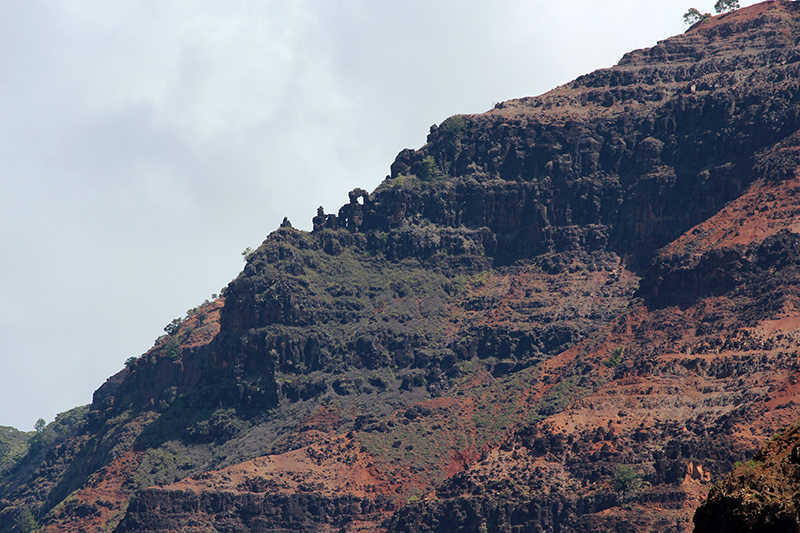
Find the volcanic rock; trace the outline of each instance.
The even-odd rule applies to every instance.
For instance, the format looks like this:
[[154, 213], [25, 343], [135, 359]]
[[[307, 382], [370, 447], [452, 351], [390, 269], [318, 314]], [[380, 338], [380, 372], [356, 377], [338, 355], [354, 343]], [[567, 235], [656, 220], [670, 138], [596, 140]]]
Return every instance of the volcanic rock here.
[[[92, 406], [78, 409], [27, 442], [27, 456], [15, 451], [13, 466], [0, 470], [0, 529], [9, 530], [28, 511], [45, 531], [400, 531], [690, 531], [692, 515], [711, 487], [800, 415], [800, 365], [795, 357], [800, 341], [800, 50], [800, 4], [775, 0], [708, 19], [680, 35], [625, 55], [616, 66], [590, 73], [543, 95], [502, 102], [484, 114], [454, 116], [432, 127], [425, 146], [400, 152], [377, 190], [354, 189], [338, 212], [318, 208], [311, 233], [294, 229], [288, 220], [266, 238], [218, 300], [204, 303], [170, 326], [166, 335], [96, 392]], [[697, 516], [698, 529], [724, 515], [726, 524], [790, 524], [791, 506], [753, 507], [731, 480], [717, 488]], [[774, 460], [788, 476], [796, 455], [786, 443]]]

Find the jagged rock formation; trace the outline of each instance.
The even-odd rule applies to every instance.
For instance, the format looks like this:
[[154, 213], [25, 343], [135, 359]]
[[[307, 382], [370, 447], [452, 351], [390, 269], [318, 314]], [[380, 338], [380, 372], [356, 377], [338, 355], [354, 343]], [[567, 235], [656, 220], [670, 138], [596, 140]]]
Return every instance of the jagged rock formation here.
[[90, 409], [78, 410], [38, 438], [26, 456], [0, 472], [0, 529], [9, 529], [28, 510], [45, 531], [468, 531], [689, 531], [691, 515], [712, 485], [800, 414], [799, 364], [794, 356], [800, 342], [798, 130], [800, 126], [800, 6], [790, 2], [769, 2], [703, 21], [682, 35], [625, 55], [617, 66], [591, 73], [539, 97], [508, 101], [481, 115], [457, 115], [432, 128], [426, 146], [399, 153], [386, 180], [372, 193], [356, 188], [336, 214], [319, 207], [310, 233], [297, 230], [286, 220], [252, 255], [220, 299], [200, 306], [96, 392]]

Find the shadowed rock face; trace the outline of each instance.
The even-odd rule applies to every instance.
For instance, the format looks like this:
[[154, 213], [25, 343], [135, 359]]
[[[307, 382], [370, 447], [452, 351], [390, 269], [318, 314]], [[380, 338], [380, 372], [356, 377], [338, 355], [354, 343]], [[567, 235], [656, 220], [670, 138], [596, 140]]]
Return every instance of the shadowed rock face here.
[[[563, 271], [579, 260], [593, 268], [610, 269], [623, 257], [625, 267], [640, 275], [646, 272], [656, 250], [715, 213], [760, 176], [776, 180], [791, 174], [796, 158], [775, 147], [799, 128], [796, 83], [799, 65], [793, 40], [797, 31], [790, 18], [794, 6], [780, 5], [726, 15], [648, 50], [628, 53], [617, 67], [592, 73], [540, 97], [505, 102], [483, 115], [455, 116], [432, 128], [426, 145], [418, 150], [403, 150], [393, 163], [391, 176], [371, 195], [360, 188], [350, 192], [350, 201], [335, 214], [317, 213], [313, 236], [281, 231], [274, 235], [230, 288], [238, 294], [223, 312], [223, 330], [228, 323], [236, 330], [278, 326], [305, 328], [322, 323], [354, 323], [364, 319], [363, 311], [330, 308], [342, 303], [313, 295], [314, 286], [299, 283], [306, 271], [327, 274], [305, 250], [322, 251], [333, 257], [356, 252], [393, 262], [410, 259], [448, 279], [529, 260], [547, 272]], [[266, 353], [288, 351], [309, 370], [326, 364], [316, 354], [371, 351], [366, 345], [390, 343], [395, 334], [380, 327], [359, 344], [331, 345], [342, 339], [308, 336], [306, 328], [294, 339], [269, 336], [247, 343], [260, 369], [268, 366]], [[649, 274], [642, 295], [660, 302], [662, 271]], [[549, 332], [569, 343], [587, 333], [563, 323], [561, 333]], [[735, 279], [694, 283], [729, 290]], [[430, 337], [416, 344], [397, 339], [407, 352], [432, 342]], [[370, 290], [356, 278], [345, 281], [355, 291]], [[542, 347], [546, 353], [565, 344], [557, 343]], [[277, 402], [276, 394], [263, 402]]]
[[335, 214], [318, 209], [311, 233], [295, 230], [287, 221], [264, 241], [219, 300], [201, 306], [96, 392], [93, 405], [38, 440], [17, 468], [0, 469], [0, 529], [9, 529], [25, 508], [49, 531], [406, 531], [689, 531], [692, 514], [712, 485], [800, 414], [800, 365], [794, 356], [800, 342], [800, 180], [797, 176], [800, 102], [799, 6], [789, 2], [769, 2], [704, 21], [684, 34], [626, 55], [617, 66], [592, 73], [543, 95], [504, 102], [485, 114], [453, 116], [431, 129], [426, 146], [398, 154], [385, 181], [372, 193], [356, 188]]
[[[392, 180], [404, 175], [456, 177], [430, 196], [408, 195], [394, 181], [376, 191], [373, 202], [361, 209], [364, 227], [386, 229], [417, 217], [448, 227], [489, 228], [498, 244], [489, 252], [496, 260], [507, 261], [570, 249], [612, 249], [620, 255], [633, 256], [635, 266], [647, 267], [654, 251], [714, 213], [743, 190], [760, 173], [754, 172], [760, 150], [770, 149], [797, 130], [798, 110], [796, 99], [797, 55], [791, 5], [766, 9], [757, 12], [728, 14], [648, 49], [627, 54], [616, 67], [591, 73], [540, 97], [504, 102], [484, 115], [453, 117], [431, 129], [427, 145], [419, 150], [403, 150], [392, 165]], [[794, 158], [775, 165], [792, 169]]]
[[757, 452], [751, 461], [739, 466], [710, 492], [708, 498], [697, 511], [694, 518], [696, 532], [735, 532], [756, 531], [793, 532], [800, 531], [800, 518], [798, 514], [798, 483], [800, 471], [800, 428], [796, 424], [772, 440], [763, 448]]
[[208, 525], [212, 531], [236, 530], [251, 531], [310, 532], [319, 531], [321, 527], [341, 528], [354, 520], [361, 520], [383, 510], [380, 501], [374, 502], [369, 498], [360, 498], [349, 495], [333, 498], [326, 498], [315, 493], [301, 492], [289, 495], [261, 494], [256, 492], [245, 494], [202, 492], [168, 492], [160, 490], [146, 490], [139, 493], [128, 509], [127, 515], [116, 531], [177, 531], [193, 522], [196, 527], [198, 517], [215, 516], [214, 525]]

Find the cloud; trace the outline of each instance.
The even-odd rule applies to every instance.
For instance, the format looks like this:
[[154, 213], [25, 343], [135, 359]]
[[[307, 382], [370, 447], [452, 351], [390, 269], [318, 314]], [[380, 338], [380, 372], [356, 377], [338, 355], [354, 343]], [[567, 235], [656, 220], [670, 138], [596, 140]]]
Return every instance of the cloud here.
[[630, 48], [645, 47], [684, 29], [681, 8], [657, 1], [559, 2], [504, 0], [491, 2], [311, 0], [116, 2], [32, 0], [0, 3], [0, 237], [0, 272], [5, 290], [0, 291], [0, 406], [0, 423], [31, 430], [35, 420], [90, 401], [92, 392], [130, 356], [146, 352], [165, 324], [219, 290], [242, 269], [240, 250], [257, 245], [288, 215], [296, 227], [309, 229], [318, 204], [335, 212], [353, 187], [376, 187], [399, 150], [423, 145], [429, 127], [453, 114], [481, 112], [503, 99], [539, 94], [595, 68], [612, 66]]

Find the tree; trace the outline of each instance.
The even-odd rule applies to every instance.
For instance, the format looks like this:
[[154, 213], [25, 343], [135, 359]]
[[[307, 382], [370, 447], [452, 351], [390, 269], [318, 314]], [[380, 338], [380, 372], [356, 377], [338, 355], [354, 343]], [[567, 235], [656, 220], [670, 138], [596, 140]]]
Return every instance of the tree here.
[[695, 8], [690, 8], [683, 16], [685, 24], [693, 25], [697, 23], [702, 21], [711, 16], [709, 13], [702, 14]]
[[628, 492], [637, 490], [641, 484], [641, 480], [639, 476], [630, 465], [617, 465], [614, 477], [612, 481], [612, 489], [624, 496]]
[[739, 4], [738, 0], [717, 0], [715, 6], [715, 10], [718, 14], [739, 9]]
[[252, 247], [248, 246], [245, 250], [241, 252], [241, 256], [242, 255], [245, 262], [249, 261], [251, 257], [254, 253], [255, 252]]
[[43, 418], [39, 418], [34, 424], [34, 428], [37, 434], [39, 434], [44, 430], [46, 426], [46, 422]]
[[171, 336], [178, 332], [183, 323], [183, 319], [177, 318], [171, 321], [168, 325], [164, 327], [164, 331]]

